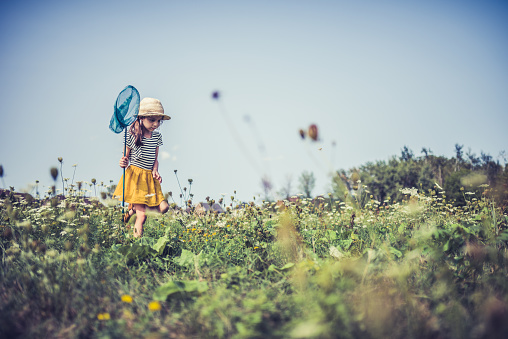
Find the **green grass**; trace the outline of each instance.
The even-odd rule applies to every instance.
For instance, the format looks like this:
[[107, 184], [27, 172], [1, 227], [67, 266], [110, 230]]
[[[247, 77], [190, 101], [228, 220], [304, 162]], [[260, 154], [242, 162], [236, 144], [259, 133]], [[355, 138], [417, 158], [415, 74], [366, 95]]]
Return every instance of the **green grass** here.
[[378, 202], [367, 196], [341, 203], [326, 198], [319, 203], [304, 199], [297, 203], [286, 203], [282, 210], [269, 203], [203, 215], [172, 213], [148, 216], [143, 239], [136, 240], [121, 221], [122, 208], [95, 200], [88, 203], [76, 195], [41, 206], [41, 201], [19, 201], [12, 194], [0, 204], [0, 337], [117, 338], [121, 337], [178, 338], [387, 338], [480, 338], [505, 337], [508, 333], [508, 250], [508, 215], [490, 200], [488, 187], [482, 196], [468, 195], [465, 207], [454, 207], [439, 191], [426, 195], [408, 193], [402, 202]]

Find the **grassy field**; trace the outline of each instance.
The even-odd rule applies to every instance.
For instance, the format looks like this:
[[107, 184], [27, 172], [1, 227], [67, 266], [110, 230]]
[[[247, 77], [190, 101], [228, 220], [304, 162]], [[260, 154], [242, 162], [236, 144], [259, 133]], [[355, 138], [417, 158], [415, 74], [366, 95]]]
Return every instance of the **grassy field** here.
[[132, 219], [127, 227], [121, 221], [122, 209], [112, 202], [80, 197], [79, 192], [62, 200], [55, 198], [45, 201], [18, 198], [12, 191], [2, 199], [0, 207], [0, 337], [9, 338], [311, 338], [508, 338], [508, 216], [489, 197], [489, 187], [484, 187], [481, 196], [463, 191], [467, 204], [458, 208], [446, 200], [446, 193], [436, 189], [425, 193], [407, 188], [404, 201], [375, 201], [366, 193], [341, 202], [328, 199], [276, 203], [259, 203], [237, 208], [235, 200], [223, 213], [181, 213], [174, 209], [164, 216], [149, 215], [143, 239], [132, 239]]

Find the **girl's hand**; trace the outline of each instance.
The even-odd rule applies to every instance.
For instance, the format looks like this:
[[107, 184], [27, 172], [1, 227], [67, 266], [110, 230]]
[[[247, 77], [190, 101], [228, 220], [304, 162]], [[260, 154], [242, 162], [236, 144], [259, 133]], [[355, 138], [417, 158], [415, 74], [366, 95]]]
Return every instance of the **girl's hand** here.
[[120, 167], [124, 168], [128, 166], [129, 162], [129, 161], [128, 157], [122, 157], [119, 162]]
[[162, 183], [162, 178], [158, 172], [157, 170], [153, 170], [152, 172], [153, 176], [153, 178], [159, 181], [159, 183]]

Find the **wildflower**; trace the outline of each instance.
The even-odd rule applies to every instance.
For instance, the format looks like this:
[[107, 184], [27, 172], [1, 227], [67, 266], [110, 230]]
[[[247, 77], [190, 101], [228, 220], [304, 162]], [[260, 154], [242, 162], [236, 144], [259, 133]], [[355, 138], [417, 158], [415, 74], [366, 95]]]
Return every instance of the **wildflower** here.
[[412, 196], [417, 196], [418, 194], [418, 189], [414, 188], [403, 188], [398, 190], [403, 194], [408, 194]]
[[254, 249], [258, 249], [260, 247], [255, 246], [257, 247], [254, 247]]
[[153, 301], [149, 303], [148, 308], [148, 309], [153, 312], [162, 310], [161, 309], [161, 304], [157, 301]]
[[311, 124], [313, 125], [310, 125], [308, 131], [308, 135], [312, 140], [317, 141], [318, 137], [318, 129], [316, 125], [315, 124]]
[[125, 294], [121, 296], [122, 303], [123, 302], [128, 303], [132, 303], [133, 299], [130, 295], [127, 295]]
[[110, 318], [110, 314], [106, 312], [107, 313], [99, 313], [97, 316], [98, 320], [104, 321], [105, 320], [109, 320]]

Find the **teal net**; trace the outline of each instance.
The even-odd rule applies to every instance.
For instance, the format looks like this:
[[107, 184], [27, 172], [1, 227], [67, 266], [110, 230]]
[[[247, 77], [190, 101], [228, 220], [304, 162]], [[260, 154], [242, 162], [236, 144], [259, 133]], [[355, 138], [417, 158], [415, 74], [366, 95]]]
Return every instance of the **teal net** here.
[[113, 132], [118, 133], [122, 132], [122, 131], [136, 120], [139, 111], [140, 99], [139, 93], [135, 87], [129, 85], [122, 90], [119, 94], [116, 101], [114, 108], [114, 112], [112, 118], [111, 118], [109, 127]]

